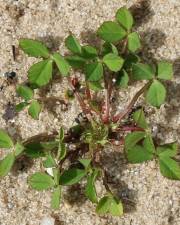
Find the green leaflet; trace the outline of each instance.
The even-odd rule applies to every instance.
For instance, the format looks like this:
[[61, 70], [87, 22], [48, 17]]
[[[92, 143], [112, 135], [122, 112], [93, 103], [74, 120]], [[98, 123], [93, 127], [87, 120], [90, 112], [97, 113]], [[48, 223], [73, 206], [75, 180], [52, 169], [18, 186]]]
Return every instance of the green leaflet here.
[[116, 42], [122, 40], [126, 35], [126, 31], [120, 26], [115, 22], [109, 21], [105, 22], [99, 27], [99, 28], [97, 32], [97, 33], [100, 37], [101, 38], [104, 40], [108, 42], [113, 42], [111, 43]]
[[49, 51], [46, 46], [42, 43], [36, 40], [26, 39], [20, 39], [19, 44], [21, 48], [24, 52], [30, 56], [39, 57], [48, 58], [49, 56]]
[[152, 105], [152, 106], [159, 107], [165, 102], [166, 94], [166, 90], [164, 86], [160, 81], [156, 80], [155, 79], [149, 88], [146, 94], [146, 101]]
[[132, 52], [136, 52], [137, 50], [141, 48], [141, 44], [140, 39], [137, 33], [135, 32], [131, 33], [128, 35], [128, 50]]
[[103, 67], [101, 63], [97, 62], [94, 63], [86, 64], [85, 68], [85, 72], [86, 80], [91, 81], [96, 81], [100, 80], [103, 76]]
[[162, 61], [158, 63], [158, 68], [157, 77], [160, 79], [168, 80], [172, 79], [173, 75], [173, 68], [172, 64], [164, 61]]
[[134, 80], [149, 80], [153, 79], [155, 73], [154, 72], [153, 68], [149, 65], [148, 64], [136, 63], [138, 64], [133, 64], [132, 69], [132, 75]]
[[176, 142], [172, 142], [174, 143], [170, 143], [158, 146], [156, 150], [157, 150], [157, 154], [160, 156], [163, 156], [172, 157], [176, 156], [178, 147]]
[[52, 188], [55, 184], [53, 178], [47, 174], [42, 172], [39, 172], [35, 173], [29, 177], [28, 182], [31, 187], [36, 190], [43, 191], [41, 190], [46, 190]]
[[132, 147], [146, 136], [146, 133], [142, 131], [137, 131], [133, 132], [129, 134], [126, 135], [125, 140], [125, 148], [127, 149], [131, 149]]
[[122, 58], [119, 56], [113, 53], [110, 53], [108, 54], [103, 57], [103, 61], [108, 68], [112, 71], [114, 72], [118, 72], [122, 67], [124, 62], [123, 58]]
[[134, 20], [133, 22], [133, 18], [130, 12], [127, 8], [123, 7], [119, 9], [116, 14], [116, 19], [123, 27], [129, 31], [132, 28]]
[[27, 101], [31, 99], [32, 99], [34, 94], [32, 89], [24, 85], [19, 85], [17, 89], [17, 92], [19, 95], [20, 96], [26, 100]]
[[79, 169], [75, 168], [71, 168], [73, 169], [65, 170], [63, 173], [60, 177], [60, 184], [63, 185], [72, 185], [77, 183], [86, 175], [86, 171], [84, 170]]
[[15, 155], [13, 153], [9, 153], [5, 158], [0, 161], [0, 177], [3, 177], [7, 175], [10, 171], [14, 163], [15, 159]]
[[25, 149], [23, 145], [19, 142], [17, 142], [15, 146], [15, 152], [14, 152], [16, 157], [20, 155], [24, 150]]
[[57, 53], [54, 53], [52, 56], [52, 58], [55, 62], [59, 70], [61, 75], [64, 76], [68, 76], [69, 74], [70, 69], [70, 65], [68, 63], [65, 59], [64, 57]]
[[78, 41], [73, 35], [70, 35], [66, 38], [65, 43], [66, 47], [73, 53], [77, 54], [81, 54], [81, 46]]
[[28, 110], [29, 116], [30, 114], [33, 119], [38, 119], [39, 117], [39, 116], [41, 110], [41, 106], [37, 100], [33, 100], [30, 105]]
[[12, 148], [13, 146], [13, 142], [9, 135], [4, 131], [5, 130], [0, 129], [0, 148]]
[[129, 78], [129, 77], [127, 73], [123, 68], [118, 74], [117, 76], [116, 83], [117, 86], [122, 88], [126, 88], [128, 86]]
[[81, 56], [86, 59], [92, 59], [96, 58], [98, 54], [96, 49], [93, 47], [89, 45], [85, 46], [82, 47], [82, 52]]
[[39, 62], [31, 66], [28, 72], [28, 76], [29, 80], [32, 84], [36, 84], [36, 85], [41, 87], [42, 86], [48, 84], [52, 77], [52, 65], [53, 61], [51, 59], [47, 59]]
[[145, 117], [143, 109], [138, 109], [140, 110], [135, 111], [133, 115], [133, 119], [139, 127], [146, 129], [148, 128], [148, 127]]

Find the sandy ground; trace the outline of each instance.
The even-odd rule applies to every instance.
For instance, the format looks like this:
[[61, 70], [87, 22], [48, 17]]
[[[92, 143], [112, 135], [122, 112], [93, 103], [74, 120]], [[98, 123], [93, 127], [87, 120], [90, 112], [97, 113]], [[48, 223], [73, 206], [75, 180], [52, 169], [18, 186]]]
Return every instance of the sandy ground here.
[[[65, 51], [63, 41], [70, 31], [80, 38], [83, 43], [98, 43], [93, 33], [103, 21], [112, 19], [117, 9], [124, 5], [131, 7], [136, 16], [136, 28], [143, 38], [144, 50], [143, 56], [145, 60], [167, 59], [173, 62], [175, 73], [173, 81], [166, 83], [168, 88], [168, 97], [166, 102], [159, 111], [153, 108], [146, 107], [148, 117], [152, 124], [154, 134], [160, 143], [168, 142], [176, 140], [180, 143], [180, 22], [180, 0], [149, 0], [141, 2], [134, 0], [129, 1], [121, 0], [0, 0], [0, 74], [9, 71], [16, 71], [18, 75], [18, 83], [25, 81], [27, 76], [27, 68], [36, 60], [26, 57], [21, 51], [15, 62], [12, 57], [11, 45], [18, 45], [18, 39], [22, 37], [35, 38], [44, 41], [51, 49]], [[109, 216], [99, 217], [95, 214], [94, 206], [84, 198], [83, 191], [80, 186], [66, 191], [60, 210], [52, 211], [49, 206], [50, 200], [50, 192], [37, 192], [28, 188], [26, 181], [28, 175], [39, 169], [37, 164], [30, 164], [23, 162], [25, 169], [21, 171], [18, 167], [10, 175], [0, 181], [0, 225], [39, 225], [42, 219], [47, 216], [55, 219], [55, 225], [155, 225], [180, 225], [180, 183], [163, 178], [158, 171], [157, 165], [154, 161], [138, 165], [126, 165], [122, 155], [107, 148], [103, 159], [107, 166], [110, 178], [114, 183], [112, 187], [116, 193], [124, 199], [125, 213], [122, 218], [113, 218]], [[67, 112], [62, 112], [60, 105], [56, 105], [50, 110], [45, 106], [38, 122], [34, 121], [24, 111], [15, 116], [13, 105], [19, 101], [15, 93], [15, 85], [4, 83], [3, 88], [0, 92], [0, 121], [1, 127], [7, 130], [15, 137], [26, 138], [44, 131], [58, 129], [61, 124], [68, 128], [72, 124], [73, 118], [77, 115], [78, 105], [70, 105]], [[61, 87], [58, 83], [54, 83], [49, 91], [49, 96], [63, 96], [65, 83]], [[131, 88], [121, 93], [119, 98], [122, 104], [126, 104], [138, 87], [138, 83], [136, 88]], [[101, 183], [97, 182], [97, 187], [100, 194], [103, 190]], [[0, 157], [6, 154], [0, 150]], [[0, 78], [1, 85], [4, 78]]]

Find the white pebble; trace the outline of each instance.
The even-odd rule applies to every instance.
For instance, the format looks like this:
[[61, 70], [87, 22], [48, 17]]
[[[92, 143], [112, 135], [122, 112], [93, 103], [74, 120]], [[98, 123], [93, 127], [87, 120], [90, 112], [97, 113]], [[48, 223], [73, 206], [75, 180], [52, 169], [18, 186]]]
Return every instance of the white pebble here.
[[51, 217], [44, 217], [41, 221], [40, 225], [54, 225], [55, 223], [55, 219]]

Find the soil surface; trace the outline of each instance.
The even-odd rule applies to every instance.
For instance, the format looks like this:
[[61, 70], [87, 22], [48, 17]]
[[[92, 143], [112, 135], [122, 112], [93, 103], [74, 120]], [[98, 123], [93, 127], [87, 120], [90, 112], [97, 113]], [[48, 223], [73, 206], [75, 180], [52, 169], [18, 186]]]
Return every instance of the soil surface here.
[[[31, 119], [25, 110], [17, 115], [13, 107], [20, 101], [15, 92], [16, 85], [27, 80], [27, 69], [37, 60], [26, 56], [20, 50], [14, 61], [12, 53], [12, 44], [18, 49], [18, 40], [23, 37], [41, 40], [45, 42], [49, 48], [65, 53], [64, 39], [71, 32], [79, 38], [83, 44], [98, 44], [95, 31], [103, 21], [113, 19], [117, 9], [123, 6], [131, 7], [136, 23], [135, 29], [139, 31], [144, 46], [142, 55], [145, 61], [152, 61], [162, 59], [166, 59], [174, 63], [174, 80], [166, 83], [168, 90], [168, 96], [165, 104], [158, 110], [152, 107], [145, 106], [146, 114], [152, 126], [153, 134], [159, 143], [171, 142], [176, 140], [180, 143], [180, 0], [174, 0], [82, 0], [0, 0], [0, 74], [13, 71], [17, 72], [17, 81], [7, 82], [1, 75], [0, 80], [0, 127], [5, 129], [15, 138], [21, 138], [25, 139], [34, 135], [48, 131], [58, 130], [62, 125], [66, 128], [70, 127], [78, 113], [79, 107], [74, 103], [69, 104], [67, 112], [63, 110], [61, 105], [57, 103], [45, 105], [38, 121]], [[39, 170], [39, 164], [24, 159], [15, 166], [11, 174], [0, 181], [0, 225], [38, 225], [47, 218], [54, 219], [56, 225], [155, 225], [180, 225], [180, 182], [172, 181], [162, 177], [157, 164], [153, 161], [139, 165], [128, 165], [119, 152], [108, 147], [105, 151], [103, 160], [106, 165], [113, 189], [123, 200], [125, 208], [125, 214], [122, 218], [108, 216], [100, 217], [96, 215], [94, 205], [87, 201], [83, 194], [82, 186], [78, 186], [65, 190], [60, 210], [54, 211], [50, 209], [50, 203], [51, 191], [37, 192], [29, 188], [27, 184], [27, 177], [34, 172]], [[47, 96], [64, 97], [64, 92], [66, 88], [66, 82], [53, 82], [47, 89], [37, 93], [37, 96], [43, 96], [47, 90]], [[142, 84], [137, 83], [134, 87], [130, 87], [119, 94], [119, 102], [125, 106]], [[100, 194], [104, 192], [103, 184], [97, 181], [97, 189]], [[0, 150], [0, 158], [4, 156], [7, 152]], [[138, 104], [143, 104], [142, 98]]]

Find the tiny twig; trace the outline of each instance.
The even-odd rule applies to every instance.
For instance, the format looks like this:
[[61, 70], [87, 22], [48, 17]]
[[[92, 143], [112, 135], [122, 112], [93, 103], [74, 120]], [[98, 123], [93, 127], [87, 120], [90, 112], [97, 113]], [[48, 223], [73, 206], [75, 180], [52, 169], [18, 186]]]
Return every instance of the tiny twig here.
[[117, 122], [119, 121], [127, 115], [131, 110], [133, 106], [136, 102], [138, 99], [150, 85], [152, 81], [147, 82], [139, 91], [138, 91], [130, 102], [126, 109], [124, 111], [119, 113], [113, 117], [113, 122]]

